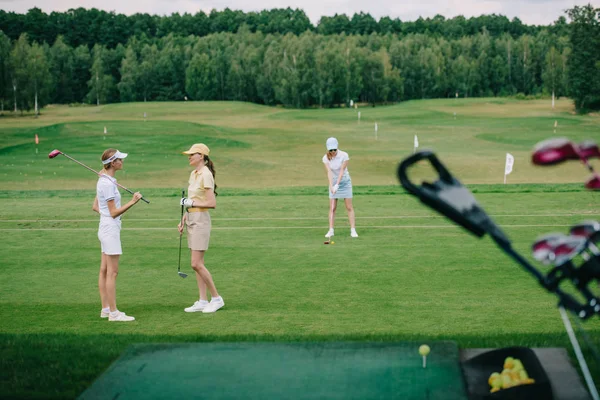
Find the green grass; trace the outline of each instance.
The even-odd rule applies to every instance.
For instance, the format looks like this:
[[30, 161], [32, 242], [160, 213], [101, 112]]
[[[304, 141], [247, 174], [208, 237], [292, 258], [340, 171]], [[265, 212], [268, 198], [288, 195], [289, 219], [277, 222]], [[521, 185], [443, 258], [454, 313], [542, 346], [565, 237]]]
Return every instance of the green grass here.
[[[600, 117], [571, 115], [569, 105], [561, 101], [554, 113], [540, 102], [519, 102], [511, 99], [411, 102], [391, 107], [363, 108], [361, 124], [348, 109], [295, 111], [235, 103], [157, 103], [75, 108], [49, 107], [40, 118], [3, 116], [0, 120], [0, 232], [4, 233], [0, 253], [1, 372], [0, 398], [73, 398], [83, 391], [129, 344], [142, 342], [371, 340], [382, 341], [456, 340], [462, 348], [519, 346], [571, 348], [557, 309], [555, 297], [545, 292], [530, 275], [504, 255], [487, 237], [479, 240], [422, 205], [398, 186], [394, 171], [401, 159], [412, 152], [412, 136], [417, 133], [422, 146], [433, 147], [445, 164], [475, 193], [476, 198], [513, 241], [516, 249], [531, 260], [529, 246], [536, 236], [550, 232], [567, 232], [570, 225], [585, 219], [600, 219], [599, 195], [582, 189], [587, 172], [578, 163], [545, 169], [528, 165], [532, 144], [553, 135], [552, 126], [559, 117], [560, 134], [576, 140], [599, 139]], [[177, 276], [179, 193], [186, 184], [189, 168], [180, 151], [201, 140], [209, 145], [217, 168], [218, 208], [212, 212], [213, 232], [206, 260], [227, 307], [213, 315], [190, 315], [181, 311], [198, 297], [193, 275], [184, 281]], [[122, 238], [124, 250], [118, 283], [118, 307], [137, 318], [133, 324], [111, 324], [99, 318], [97, 216], [91, 211], [95, 182], [94, 175], [63, 157], [50, 160], [45, 155], [55, 147], [98, 169], [101, 151], [110, 145], [131, 153], [118, 180], [130, 188], [140, 189], [152, 204], [139, 203], [124, 216]], [[335, 245], [322, 245], [327, 227], [327, 198], [322, 158], [325, 139], [332, 134], [340, 138], [340, 147], [350, 153], [359, 239], [350, 239], [343, 205], [338, 208]], [[504, 156], [509, 150], [517, 159], [508, 185], [502, 185]], [[600, 320], [585, 321], [587, 334], [600, 346]], [[584, 349], [594, 375], [600, 376], [600, 368]], [[415, 168], [414, 178], [432, 177], [425, 168]], [[42, 138], [36, 157], [32, 140], [35, 132]], [[374, 140], [371, 123], [379, 121], [379, 140]], [[182, 270], [190, 272], [187, 257]], [[103, 140], [104, 125], [110, 132]], [[146, 109], [150, 120], [142, 121]]]

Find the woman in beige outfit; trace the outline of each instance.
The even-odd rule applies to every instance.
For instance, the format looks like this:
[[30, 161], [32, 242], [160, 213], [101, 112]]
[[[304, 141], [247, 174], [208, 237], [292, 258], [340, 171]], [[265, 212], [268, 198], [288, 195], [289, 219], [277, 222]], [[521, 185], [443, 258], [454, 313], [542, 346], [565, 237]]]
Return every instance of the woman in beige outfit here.
[[[192, 306], [185, 308], [185, 312], [194, 312], [213, 313], [224, 306], [224, 301], [219, 295], [210, 273], [204, 264], [204, 255], [209, 245], [211, 222], [209, 210], [216, 208], [216, 185], [214, 180], [215, 172], [214, 165], [209, 156], [210, 150], [205, 144], [194, 144], [188, 151], [182, 152], [189, 157], [189, 164], [195, 168], [190, 174], [187, 198], [182, 198], [179, 204], [186, 207], [187, 211], [177, 227], [181, 235], [185, 224], [187, 229], [188, 246], [191, 252], [191, 266], [195, 272], [200, 298]], [[207, 298], [207, 287], [211, 295], [210, 303]]]

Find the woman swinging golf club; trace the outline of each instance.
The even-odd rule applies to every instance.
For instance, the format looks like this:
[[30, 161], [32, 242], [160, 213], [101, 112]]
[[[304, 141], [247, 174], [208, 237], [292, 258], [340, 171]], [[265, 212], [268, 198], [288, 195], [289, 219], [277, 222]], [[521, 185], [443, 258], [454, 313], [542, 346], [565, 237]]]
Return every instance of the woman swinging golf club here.
[[355, 216], [352, 201], [352, 182], [348, 170], [349, 154], [338, 149], [338, 142], [336, 138], [331, 137], [326, 140], [327, 153], [323, 156], [322, 160], [327, 174], [329, 186], [329, 229], [325, 237], [330, 239], [334, 234], [334, 222], [338, 199], [343, 199], [346, 207], [351, 228], [351, 237], [358, 237], [355, 227]]
[[122, 153], [115, 149], [106, 149], [102, 155], [103, 170], [99, 174], [97, 185], [97, 192], [92, 209], [100, 214], [100, 221], [98, 235], [101, 245], [101, 265], [99, 275], [99, 288], [102, 305], [101, 318], [108, 318], [109, 321], [122, 322], [134, 321], [135, 318], [119, 311], [116, 305], [116, 281], [119, 265], [119, 258], [122, 253], [120, 237], [121, 225], [121, 215], [138, 202], [143, 196], [138, 192], [134, 193], [132, 199], [121, 207], [121, 197], [116, 184], [115, 173], [123, 168], [123, 159], [127, 157], [127, 153]]
[[[183, 233], [184, 223], [187, 227], [188, 246], [191, 251], [191, 266], [195, 272], [199, 293], [199, 299], [190, 307], [183, 309], [187, 312], [194, 312], [213, 313], [224, 306], [224, 301], [219, 295], [210, 273], [204, 264], [204, 254], [208, 248], [211, 229], [211, 222], [209, 210], [216, 207], [216, 185], [214, 179], [215, 173], [214, 164], [209, 158], [210, 149], [205, 144], [194, 144], [188, 151], [182, 152], [189, 157], [189, 165], [194, 167], [189, 179], [188, 198], [181, 198], [180, 205], [187, 207], [187, 211], [178, 226], [179, 233]], [[207, 287], [212, 297], [209, 303], [207, 299]]]

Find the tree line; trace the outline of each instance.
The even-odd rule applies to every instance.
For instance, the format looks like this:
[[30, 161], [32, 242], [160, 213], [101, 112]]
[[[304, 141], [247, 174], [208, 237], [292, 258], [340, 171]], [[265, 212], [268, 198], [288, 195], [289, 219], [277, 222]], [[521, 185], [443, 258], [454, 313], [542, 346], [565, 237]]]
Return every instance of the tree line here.
[[469, 18], [459, 16], [449, 19], [439, 15], [432, 18], [419, 18], [415, 21], [403, 21], [398, 18], [382, 17], [378, 21], [368, 13], [356, 13], [350, 17], [344, 14], [337, 14], [332, 17], [323, 16], [314, 26], [303, 10], [290, 8], [265, 10], [258, 12], [245, 12], [227, 8], [222, 11], [212, 10], [208, 15], [202, 11], [192, 14], [173, 13], [169, 17], [139, 13], [129, 16], [101, 10], [80, 8], [47, 14], [38, 8], [32, 8], [25, 15], [0, 10], [0, 29], [12, 40], [17, 40], [22, 33], [27, 33], [31, 41], [42, 43], [53, 43], [60, 35], [65, 43], [74, 47], [85, 45], [91, 48], [97, 43], [112, 49], [120, 43], [125, 45], [131, 37], [161, 38], [172, 34], [176, 36], [205, 36], [221, 32], [236, 33], [243, 25], [252, 33], [259, 32], [266, 34], [301, 34], [308, 31], [324, 35], [336, 35], [344, 33], [349, 35], [392, 34], [400, 35], [419, 34], [455, 39], [480, 33], [485, 29], [494, 38], [507, 33], [514, 38], [527, 34], [534, 35], [542, 29], [549, 29], [560, 36], [566, 34], [566, 21], [564, 17], [559, 17], [555, 24], [545, 27], [524, 25], [517, 17], [510, 20], [506, 16], [492, 14]]
[[236, 100], [291, 107], [333, 107], [353, 100], [375, 104], [422, 98], [528, 95], [575, 96], [578, 108], [593, 108], [598, 102], [600, 83], [600, 37], [598, 11], [588, 6], [574, 8], [569, 15], [572, 19], [568, 36], [550, 29], [541, 29], [535, 35], [525, 34], [515, 38], [507, 32], [495, 38], [485, 28], [479, 33], [454, 39], [436, 35], [413, 33], [404, 35], [371, 33], [362, 35], [332, 34], [325, 35], [308, 30], [300, 34], [266, 34], [243, 24], [236, 33], [222, 32], [199, 36], [179, 36], [172, 33], [162, 37], [131, 36], [125, 45], [117, 44], [114, 48], [101, 44], [72, 46], [60, 35], [51, 44], [33, 40], [24, 32], [15, 41], [0, 30], [0, 106], [17, 110], [36, 110], [48, 103], [81, 103], [102, 104], [116, 102], [182, 100]]

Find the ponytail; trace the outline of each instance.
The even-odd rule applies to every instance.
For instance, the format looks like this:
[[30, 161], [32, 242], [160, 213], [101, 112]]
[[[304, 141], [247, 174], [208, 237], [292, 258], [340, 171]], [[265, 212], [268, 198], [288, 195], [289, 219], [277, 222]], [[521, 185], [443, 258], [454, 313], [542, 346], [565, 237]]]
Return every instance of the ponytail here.
[[205, 164], [212, 174], [213, 175], [213, 179], [215, 179], [214, 189], [215, 196], [219, 195], [218, 194], [216, 190], [217, 189], [216, 178], [216, 172], [214, 167], [214, 163], [209, 158], [207, 155], [203, 155], [204, 157]]

